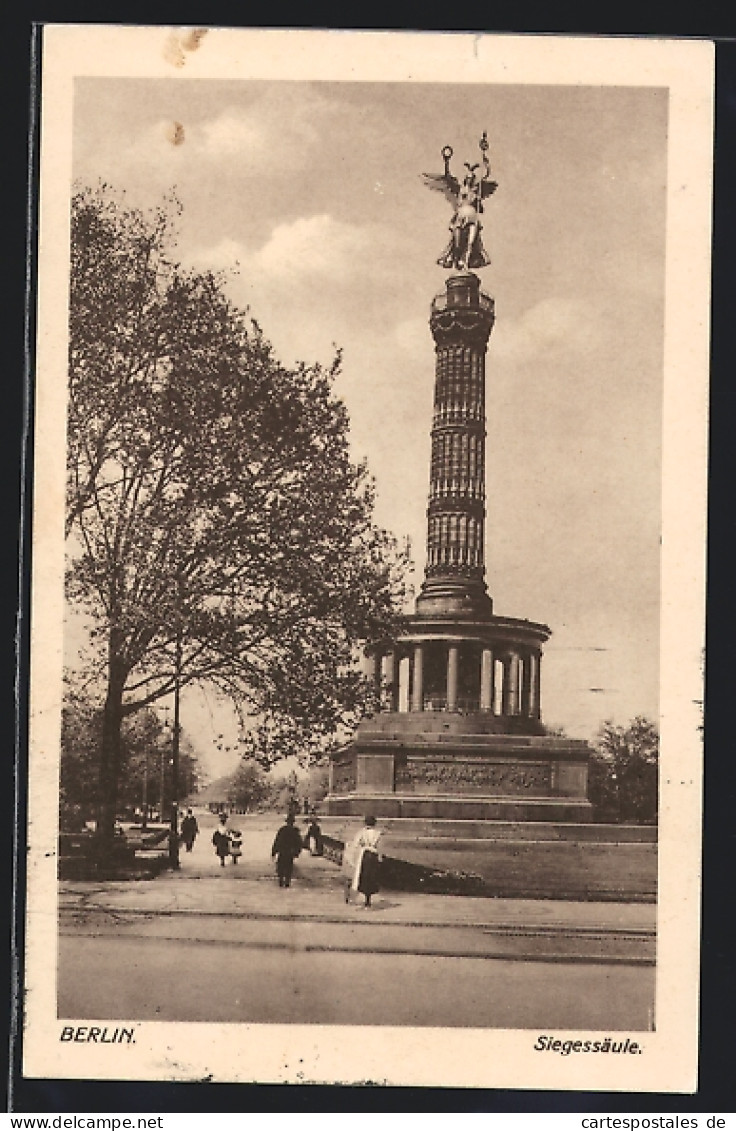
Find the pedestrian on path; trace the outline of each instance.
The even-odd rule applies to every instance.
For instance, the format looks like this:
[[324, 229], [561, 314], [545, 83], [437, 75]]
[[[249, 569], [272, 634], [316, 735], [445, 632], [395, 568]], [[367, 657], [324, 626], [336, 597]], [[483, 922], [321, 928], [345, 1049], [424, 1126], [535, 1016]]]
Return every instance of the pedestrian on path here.
[[316, 815], [312, 815], [304, 837], [304, 843], [313, 856], [322, 856], [324, 851], [323, 837], [320, 825]]
[[187, 852], [192, 851], [194, 841], [199, 831], [197, 820], [193, 815], [192, 809], [190, 807], [182, 822], [181, 829], [181, 836]]
[[295, 815], [290, 811], [286, 817], [285, 823], [277, 831], [272, 847], [271, 856], [276, 858], [276, 870], [280, 887], [290, 887], [292, 876], [294, 860], [300, 854], [302, 847], [301, 835], [295, 825]]
[[227, 829], [227, 814], [221, 813], [219, 817], [219, 825], [213, 834], [212, 840], [217, 856], [219, 857], [221, 866], [225, 868], [225, 862], [227, 857], [230, 853], [230, 839]]
[[[365, 825], [355, 838], [351, 847], [351, 855], [354, 861], [354, 868], [351, 889], [364, 895], [364, 908], [371, 907], [371, 897], [380, 890], [380, 868], [381, 856], [377, 848], [383, 832], [376, 827], [376, 818], [370, 815], [365, 817]], [[346, 902], [349, 902], [349, 890], [346, 894]]]
[[242, 854], [242, 834], [239, 829], [228, 827], [227, 829], [229, 840], [229, 847], [231, 859], [233, 864], [237, 864], [239, 859]]
[[343, 851], [341, 863], [345, 887], [345, 904], [350, 903], [351, 894], [357, 855], [357, 836], [345, 841]]

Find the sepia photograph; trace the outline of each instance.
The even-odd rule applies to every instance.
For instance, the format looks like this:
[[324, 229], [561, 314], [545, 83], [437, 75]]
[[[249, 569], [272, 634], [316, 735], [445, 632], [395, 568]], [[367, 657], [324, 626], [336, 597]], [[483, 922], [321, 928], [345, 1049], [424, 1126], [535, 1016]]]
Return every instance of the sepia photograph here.
[[392, 32], [286, 31], [85, 25], [43, 29], [31, 660], [24, 1073], [75, 1078], [695, 1091], [697, 1056], [713, 53], [708, 43]]

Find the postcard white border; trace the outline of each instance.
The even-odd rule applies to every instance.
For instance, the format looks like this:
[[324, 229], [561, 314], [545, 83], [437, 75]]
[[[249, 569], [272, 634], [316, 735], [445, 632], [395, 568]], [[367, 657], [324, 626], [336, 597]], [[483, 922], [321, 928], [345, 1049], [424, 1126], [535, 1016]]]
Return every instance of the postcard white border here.
[[[32, 600], [28, 890], [24, 1075], [94, 1079], [376, 1083], [524, 1089], [562, 1089], [688, 1092], [696, 1089], [702, 765], [700, 723], [705, 603], [705, 541], [714, 49], [709, 41], [421, 33], [210, 29], [196, 51], [178, 50], [184, 65], [175, 65], [178, 29], [110, 26], [45, 26], [43, 34], [40, 220]], [[69, 204], [74, 77], [82, 75], [193, 78], [261, 78], [510, 84], [667, 86], [670, 99], [663, 465], [662, 626], [661, 724], [663, 760], [656, 1032], [644, 1035], [640, 1056], [558, 1056], [534, 1052], [535, 1031], [279, 1026], [117, 1022], [135, 1025], [135, 1044], [107, 1046], [60, 1043], [56, 1006], [57, 885], [56, 870], [58, 771], [62, 666], [64, 450]]]

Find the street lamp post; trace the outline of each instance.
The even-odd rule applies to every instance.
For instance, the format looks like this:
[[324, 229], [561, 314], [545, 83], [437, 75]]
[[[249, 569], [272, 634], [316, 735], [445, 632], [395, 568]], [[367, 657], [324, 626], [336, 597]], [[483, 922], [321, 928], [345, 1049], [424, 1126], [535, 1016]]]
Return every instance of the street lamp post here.
[[170, 866], [174, 869], [180, 868], [178, 814], [179, 788], [180, 713], [180, 683], [182, 654], [180, 633], [177, 633], [175, 650], [174, 695], [174, 708], [172, 746], [172, 776], [171, 791], [172, 795], [169, 840], [169, 856]]
[[165, 772], [167, 752], [165, 743], [161, 749], [160, 787], [159, 808], [159, 819], [162, 823], [164, 819], [165, 791]]
[[142, 820], [141, 827], [143, 830], [147, 829], [148, 809], [148, 757], [149, 753], [147, 740], [144, 749], [144, 766], [143, 777], [142, 800]]

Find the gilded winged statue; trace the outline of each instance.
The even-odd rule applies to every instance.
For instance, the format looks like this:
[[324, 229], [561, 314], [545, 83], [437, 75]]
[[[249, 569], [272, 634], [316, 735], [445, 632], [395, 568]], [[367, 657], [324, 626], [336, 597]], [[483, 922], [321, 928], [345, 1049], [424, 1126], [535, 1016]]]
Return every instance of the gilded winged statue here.
[[451, 146], [445, 146], [442, 151], [445, 169], [442, 175], [423, 174], [427, 187], [442, 193], [455, 210], [450, 223], [451, 238], [443, 254], [437, 261], [440, 266], [465, 272], [488, 265], [490, 258], [484, 248], [481, 237], [482, 224], [479, 217], [483, 212], [483, 200], [495, 192], [498, 183], [492, 180], [488, 154], [489, 144], [484, 130], [479, 146], [483, 162], [474, 164], [464, 163], [466, 173], [461, 183], [450, 171], [450, 162], [453, 152]]

